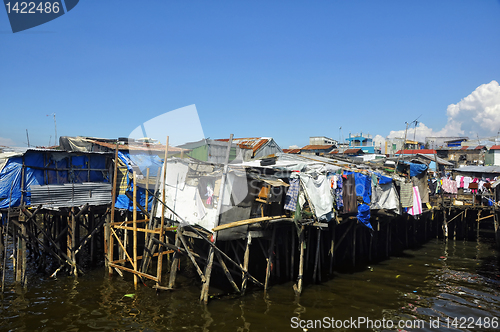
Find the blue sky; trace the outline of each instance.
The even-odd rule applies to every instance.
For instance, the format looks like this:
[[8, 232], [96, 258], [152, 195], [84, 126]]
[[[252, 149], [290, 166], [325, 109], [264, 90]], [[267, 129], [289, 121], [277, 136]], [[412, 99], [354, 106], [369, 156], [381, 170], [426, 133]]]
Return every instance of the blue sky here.
[[[37, 27], [13, 35], [5, 9], [0, 9], [0, 145], [25, 146], [27, 128], [31, 145], [48, 145], [55, 133], [52, 113], [56, 113], [58, 136], [126, 137], [139, 125], [166, 112], [195, 104], [205, 137], [214, 138], [270, 136], [282, 147], [307, 145], [309, 136], [325, 136], [338, 139], [340, 126], [345, 137], [351, 132], [362, 132], [385, 137], [417, 118], [434, 134], [450, 124], [449, 105], [456, 105], [483, 85], [500, 79], [500, 1], [238, 1], [82, 0], [73, 10], [57, 19]], [[479, 102], [476, 114], [488, 114], [497, 122], [486, 131], [481, 123], [457, 134], [469, 135], [469, 129], [485, 135], [496, 134], [500, 127], [500, 105], [496, 86], [492, 86], [495, 101], [491, 104]], [[467, 105], [462, 105], [461, 122], [467, 123], [466, 113]], [[189, 119], [177, 127], [190, 131]], [[165, 137], [153, 137], [165, 142]]]

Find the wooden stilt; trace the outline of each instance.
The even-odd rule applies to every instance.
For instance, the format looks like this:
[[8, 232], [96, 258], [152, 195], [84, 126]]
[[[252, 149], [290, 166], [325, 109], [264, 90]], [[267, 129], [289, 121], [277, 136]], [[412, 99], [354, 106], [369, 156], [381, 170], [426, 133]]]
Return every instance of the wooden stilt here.
[[[168, 286], [169, 288], [173, 288], [175, 283], [176, 276], [179, 258], [181, 254], [177, 251], [173, 254], [173, 258], [170, 270], [169, 282]], [[179, 248], [181, 241], [177, 233], [176, 235], [175, 242], [175, 246]]]
[[314, 265], [313, 274], [313, 282], [317, 282], [317, 274], [318, 266], [320, 258], [320, 250], [321, 232], [321, 228], [319, 227], [317, 228], [316, 245], [316, 253]]
[[356, 264], [356, 247], [357, 229], [358, 224], [357, 220], [355, 223], [356, 223], [353, 227], [353, 232], [352, 249], [352, 264], [354, 268]]
[[[137, 198], [137, 176], [135, 170], [133, 173], [133, 258], [134, 280], [134, 287], [137, 288], [138, 281], [137, 268]], [[162, 241], [162, 239], [159, 240]]]
[[481, 210], [478, 210], [477, 217], [477, 226], [476, 237], [477, 241], [479, 241], [480, 231], [480, 226], [481, 214]]
[[182, 229], [178, 229], [177, 231], [177, 235], [178, 237], [181, 241], [188, 255], [196, 269], [198, 274], [199, 274], [201, 280], [204, 284], [206, 281], [206, 279], [196, 261], [190, 250], [190, 249], [182, 233], [183, 232]]
[[386, 257], [389, 257], [390, 255], [390, 235], [391, 237], [390, 230], [390, 222], [388, 219], [386, 226]]
[[[164, 226], [165, 224], [164, 220], [165, 216], [166, 189], [167, 187], [167, 167], [168, 163], [167, 162], [168, 154], [169, 140], [169, 136], [166, 137], [165, 153], [164, 160], [163, 175], [162, 198], [162, 202], [165, 204], [162, 204], [162, 212], [160, 220], [160, 228], [159, 241], [163, 241]], [[162, 272], [163, 256], [163, 247], [159, 246], [158, 249], [159, 256], [158, 254], [157, 271], [157, 285], [161, 285], [162, 275], [161, 277]]]
[[305, 229], [304, 226], [301, 226], [300, 239], [299, 244], [300, 248], [299, 269], [297, 281], [297, 283], [293, 285], [294, 293], [295, 291], [296, 297], [300, 295], [302, 291], [303, 276], [304, 258], [304, 233]]
[[[215, 251], [215, 253], [216, 257], [224, 272], [227, 278], [234, 290], [238, 293], [240, 293], [240, 290], [234, 280], [231, 274], [224, 261], [219, 252]], [[201, 273], [201, 271], [198, 272]]]
[[329, 274], [331, 274], [333, 273], [333, 269], [335, 262], [335, 244], [336, 228], [336, 224], [335, 222], [332, 226], [331, 237], [331, 247], [329, 252], [330, 258], [330, 267]]
[[[224, 167], [221, 180], [220, 190], [218, 198], [217, 206], [216, 219], [214, 224], [214, 228], [218, 226], [220, 221], [220, 216], [222, 211], [222, 207], [224, 200], [224, 189], [226, 180], [226, 176], [228, 171], [229, 158], [233, 137], [232, 133], [228, 141], [228, 146], [226, 152]], [[204, 274], [206, 279], [206, 283], [203, 283], [202, 290], [200, 297], [200, 302], [208, 303], [209, 287], [212, 269], [214, 254], [214, 246], [210, 246], [207, 263]], [[212, 235], [214, 245], [217, 238], [217, 232]]]
[[22, 236], [20, 240], [21, 240], [21, 256], [22, 254], [21, 263], [21, 284], [24, 288], [25, 287], [27, 286], [26, 279], [27, 257], [27, 249], [26, 244], [27, 234], [26, 225], [25, 223], [21, 223], [21, 234]]
[[268, 249], [267, 260], [266, 274], [264, 290], [267, 291], [269, 283], [270, 273], [271, 275], [271, 270], [273, 266], [273, 259], [274, 249], [276, 230], [276, 226], [273, 227], [271, 242], [270, 245]]
[[290, 253], [291, 251], [290, 263], [290, 267], [289, 280], [291, 280], [294, 278], [295, 260], [295, 254], [296, 250], [295, 245], [295, 240], [296, 234], [295, 227], [292, 226], [292, 228], [290, 232], [291, 240]]
[[[248, 272], [249, 260], [249, 254], [250, 246], [252, 242], [252, 237], [250, 232], [248, 232], [247, 235], [247, 239], [246, 246], [244, 254], [243, 270]], [[246, 290], [248, 279], [248, 274], [244, 272], [242, 274], [242, 279], [241, 294], [244, 294]]]
[[115, 222], [115, 203], [117, 195], [117, 191], [118, 165], [119, 162], [118, 157], [118, 142], [117, 142], [115, 150], [113, 181], [112, 194], [111, 211], [110, 220], [106, 226], [107, 232], [109, 237], [105, 238], [110, 240], [105, 245], [105, 254], [107, 257], [108, 274], [111, 276], [113, 273], [113, 267], [109, 265], [114, 260], [113, 256], [114, 246], [114, 238], [111, 231], [110, 226], [111, 223]]

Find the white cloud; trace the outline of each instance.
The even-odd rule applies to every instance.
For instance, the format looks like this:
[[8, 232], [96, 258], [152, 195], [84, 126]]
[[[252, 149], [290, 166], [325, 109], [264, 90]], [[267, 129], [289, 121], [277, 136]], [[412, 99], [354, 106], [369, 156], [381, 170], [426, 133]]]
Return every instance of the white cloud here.
[[12, 139], [0, 137], [0, 146], [8, 146], [10, 147], [15, 146], [15, 142]]
[[[420, 122], [416, 127], [409, 128], [407, 134], [407, 139], [415, 140], [423, 142], [427, 136], [458, 136], [481, 137], [496, 136], [500, 129], [500, 86], [498, 82], [494, 80], [489, 83], [481, 85], [477, 88], [469, 95], [456, 104], [450, 104], [447, 108], [447, 113], [448, 121], [443, 129], [436, 131]], [[397, 131], [391, 131], [388, 138], [405, 138], [405, 130], [399, 130]]]
[[374, 146], [383, 148], [385, 145], [385, 139], [384, 137], [380, 135], [376, 135], [373, 139]]
[[[408, 128], [406, 136], [408, 140], [424, 141], [426, 136], [441, 136], [432, 130], [434, 129], [428, 127], [423, 123], [419, 122], [416, 128], [414, 127]], [[387, 138], [405, 138], [405, 130], [399, 130], [397, 131], [391, 131]]]

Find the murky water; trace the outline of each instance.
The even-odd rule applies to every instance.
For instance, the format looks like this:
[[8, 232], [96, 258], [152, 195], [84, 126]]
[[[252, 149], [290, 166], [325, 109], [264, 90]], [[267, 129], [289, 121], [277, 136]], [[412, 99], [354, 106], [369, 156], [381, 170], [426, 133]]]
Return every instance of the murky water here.
[[[178, 277], [177, 291], [157, 293], [144, 285], [135, 290], [131, 278], [107, 277], [104, 269], [95, 270], [77, 279], [70, 277], [40, 280], [40, 276], [30, 275], [28, 289], [24, 291], [13, 286], [4, 294], [0, 304], [1, 331], [207, 331], [323, 331], [334, 330], [331, 326], [342, 327], [336, 330], [349, 330], [357, 326], [361, 330], [410, 330], [417, 331], [466, 330], [477, 331], [489, 326], [491, 331], [500, 329], [497, 319], [500, 314], [500, 280], [499, 255], [490, 241], [472, 242], [432, 240], [417, 250], [406, 250], [403, 254], [367, 268], [363, 272], [337, 274], [330, 280], [319, 285], [306, 285], [301, 298], [295, 298], [291, 283], [273, 286], [267, 295], [260, 291], [254, 291], [243, 297], [212, 300], [207, 306], [198, 304], [200, 288], [190, 278]], [[351, 325], [351, 319], [355, 324], [364, 317], [373, 325]], [[398, 326], [402, 321], [406, 326]]]

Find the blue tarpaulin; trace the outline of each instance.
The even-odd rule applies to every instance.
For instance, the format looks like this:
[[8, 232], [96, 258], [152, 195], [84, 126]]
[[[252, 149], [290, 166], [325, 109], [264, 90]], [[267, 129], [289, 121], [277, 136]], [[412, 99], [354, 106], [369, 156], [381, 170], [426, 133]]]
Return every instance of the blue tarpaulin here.
[[371, 200], [371, 177], [358, 172], [344, 172], [345, 175], [350, 175], [348, 174], [354, 173], [355, 178], [356, 194], [357, 196], [362, 197], [364, 202], [368, 204], [370, 204]]
[[380, 173], [376, 172], [373, 173], [378, 177], [379, 181], [378, 184], [388, 184], [393, 182], [392, 178], [388, 177], [385, 176]]
[[[156, 177], [159, 169], [163, 166], [163, 161], [156, 155], [151, 155], [146, 152], [142, 153], [135, 152], [131, 153], [118, 151], [119, 158], [127, 165], [128, 172], [127, 173], [127, 191], [132, 197], [133, 191], [133, 184], [132, 173], [135, 167], [139, 169], [143, 176], [146, 176], [146, 172], [147, 168], [151, 169], [149, 173], [151, 177]], [[122, 194], [117, 196], [115, 203], [115, 208], [120, 209], [125, 209], [133, 212], [133, 202], [124, 194]], [[145, 189], [138, 185], [137, 190], [137, 201], [141, 206], [145, 206], [146, 193]], [[153, 195], [150, 193], [148, 197], [148, 210], [151, 210]]]
[[418, 175], [424, 172], [428, 169], [428, 166], [424, 164], [410, 163], [410, 177], [413, 177]]
[[[25, 167], [24, 176], [24, 201], [28, 206], [30, 203], [30, 185], [61, 184], [72, 183], [95, 182], [110, 182], [104, 171], [88, 170], [91, 169], [106, 169], [106, 155], [98, 154], [91, 154], [70, 153], [59, 151], [49, 151], [29, 150], [22, 156], [10, 157], [0, 173], [0, 209], [19, 206], [21, 202], [21, 181], [23, 158]], [[8, 203], [11, 196], [12, 200]]]
[[370, 221], [370, 208], [368, 205], [364, 204], [359, 204], [358, 206], [358, 210], [357, 217], [358, 221], [370, 229], [373, 229], [371, 224]]

